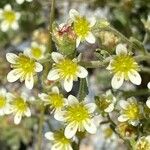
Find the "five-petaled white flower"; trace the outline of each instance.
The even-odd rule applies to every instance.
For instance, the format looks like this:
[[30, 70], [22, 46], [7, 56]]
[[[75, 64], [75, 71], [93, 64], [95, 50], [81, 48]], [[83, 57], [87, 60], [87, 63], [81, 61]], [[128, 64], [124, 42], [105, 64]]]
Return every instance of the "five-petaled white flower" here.
[[140, 121], [140, 120], [142, 117], [142, 111], [143, 111], [141, 106], [134, 97], [130, 97], [132, 98], [128, 98], [127, 101], [123, 100], [122, 99], [119, 103], [121, 108], [121, 113], [120, 111], [121, 115], [118, 118], [119, 121], [122, 122], [128, 121], [128, 123], [134, 126], [137, 126]]
[[49, 140], [52, 141], [53, 145], [52, 144], [51, 150], [73, 150], [71, 146], [71, 140], [66, 138], [64, 135], [63, 131], [55, 131], [57, 132], [52, 133], [54, 132], [49, 132], [45, 133], [45, 137]]
[[[48, 93], [49, 94], [42, 93], [38, 95], [41, 99], [42, 101], [43, 99], [44, 105], [50, 105], [50, 106], [55, 112], [56, 114], [58, 110], [59, 112], [67, 103], [67, 99], [65, 98], [64, 97], [60, 92], [59, 94], [59, 90], [58, 87], [54, 86], [52, 89], [52, 92]], [[55, 113], [54, 116], [55, 118]]]
[[68, 97], [68, 105], [67, 105], [65, 110], [57, 112], [55, 116], [55, 119], [59, 121], [64, 121], [67, 125], [65, 129], [64, 133], [66, 137], [66, 138], [70, 139], [71, 138], [76, 134], [77, 130], [79, 131], [83, 131], [85, 130], [90, 133], [92, 134], [96, 133], [96, 129], [97, 131], [95, 124], [93, 123], [93, 119], [92, 115], [96, 108], [96, 105], [93, 103], [84, 104], [84, 102], [79, 102], [74, 96], [70, 95]]
[[127, 52], [127, 50], [126, 46], [122, 44], [118, 44], [116, 48], [116, 54], [117, 54], [110, 62], [109, 66], [106, 68], [111, 71], [114, 75], [112, 79], [111, 84], [114, 89], [117, 89], [121, 87], [125, 79], [126, 80], [130, 80], [133, 84], [138, 85], [142, 84], [141, 83], [141, 77], [138, 72], [139, 71], [139, 67], [135, 60], [134, 59], [131, 55], [131, 54]]
[[0, 88], [0, 116], [2, 116], [6, 114], [10, 114], [11, 112], [11, 105], [10, 105], [8, 100], [7, 97], [8, 93], [7, 93], [6, 89], [2, 88], [1, 90]]
[[17, 0], [15, 1], [19, 4], [23, 4], [25, 1], [29, 2], [32, 2], [33, 0]]
[[67, 92], [71, 91], [73, 85], [73, 81], [76, 81], [78, 77], [81, 78], [85, 78], [88, 74], [87, 70], [83, 67], [79, 65], [78, 64], [76, 59], [74, 59], [72, 60], [66, 57], [65, 57], [61, 54], [56, 52], [52, 52], [52, 58], [55, 62], [53, 67], [48, 74], [48, 80], [55, 80], [60, 79], [60, 81], [63, 81], [64, 88]]
[[144, 136], [139, 138], [135, 146], [135, 150], [150, 150], [150, 135], [146, 136]]
[[32, 42], [31, 45], [31, 47], [26, 49], [25, 52], [26, 54], [30, 56], [30, 57], [35, 59], [38, 60], [44, 58], [44, 54], [46, 50], [46, 47], [43, 45], [39, 44], [35, 42]]
[[43, 70], [43, 66], [39, 63], [37, 62], [33, 59], [26, 55], [21, 53], [17, 56], [16, 54], [11, 53], [7, 53], [6, 56], [7, 61], [11, 63], [11, 68], [12, 68], [14, 69], [10, 71], [7, 76], [7, 80], [10, 82], [14, 82], [20, 78], [20, 80], [21, 82], [25, 80], [25, 84], [28, 89], [32, 89], [34, 84], [34, 74], [35, 76], [37, 72], [41, 72]]
[[77, 36], [76, 45], [76, 47], [78, 47], [80, 43], [81, 42], [86, 40], [88, 42], [92, 44], [95, 43], [96, 40], [92, 32], [92, 28], [95, 24], [96, 23], [96, 19], [94, 17], [89, 20], [87, 20], [85, 16], [81, 16], [75, 9], [71, 9], [69, 13], [70, 17], [73, 22], [73, 27], [75, 32]]
[[19, 124], [23, 116], [31, 117], [29, 116], [31, 116], [31, 112], [28, 105], [27, 100], [27, 95], [24, 93], [22, 93], [21, 96], [13, 95], [14, 94], [9, 94], [8, 98], [10, 102], [11, 106], [11, 110], [14, 115], [15, 115], [14, 118], [14, 122], [15, 124]]
[[0, 26], [2, 31], [5, 32], [9, 29], [12, 28], [10, 29], [17, 30], [19, 28], [18, 21], [20, 17], [20, 13], [13, 11], [10, 4], [8, 4], [4, 6], [4, 9], [0, 9], [0, 19], [1, 21], [2, 19], [1, 24]]
[[97, 105], [100, 110], [101, 112], [102, 110], [102, 114], [104, 112], [108, 113], [113, 111], [114, 110], [114, 106], [116, 102], [116, 99], [113, 95], [109, 89], [106, 93], [106, 94], [101, 95], [100, 97], [96, 97], [96, 101]]

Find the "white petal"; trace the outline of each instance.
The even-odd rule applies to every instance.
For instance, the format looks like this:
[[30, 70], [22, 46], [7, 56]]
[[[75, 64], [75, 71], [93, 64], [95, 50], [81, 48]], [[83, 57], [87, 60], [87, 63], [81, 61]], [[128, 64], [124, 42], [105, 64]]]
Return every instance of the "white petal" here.
[[41, 72], [43, 69], [43, 67], [40, 63], [36, 62], [35, 65], [36, 63], [35, 71], [37, 72]]
[[12, 113], [13, 111], [13, 107], [12, 109], [11, 105], [7, 104], [6, 108], [5, 109], [5, 114], [7, 114], [7, 115]]
[[34, 80], [32, 75], [28, 76], [25, 78], [25, 84], [28, 89], [32, 89], [34, 84]]
[[94, 26], [96, 22], [96, 18], [94, 17], [93, 17], [89, 19], [90, 23], [90, 27], [93, 27]]
[[136, 71], [131, 71], [133, 72], [129, 72], [128, 75], [129, 78], [132, 83], [136, 85], [140, 85], [142, 80], [140, 74]]
[[121, 115], [118, 117], [118, 121], [123, 122], [127, 121], [128, 119], [128, 117], [124, 115]]
[[55, 93], [59, 94], [59, 90], [57, 86], [53, 86], [55, 87], [52, 87], [52, 92]]
[[55, 144], [51, 147], [51, 150], [62, 150], [63, 145], [59, 142]]
[[66, 113], [65, 111], [59, 111], [61, 110], [57, 111], [59, 110], [55, 111], [54, 116], [55, 119], [59, 121], [65, 121], [65, 117]]
[[146, 102], [146, 104], [150, 109], [150, 100], [149, 98]]
[[46, 100], [48, 96], [48, 95], [44, 93], [40, 93], [42, 94], [38, 94], [38, 96], [41, 100], [46, 101], [48, 100]]
[[119, 104], [123, 109], [127, 109], [129, 103], [128, 102], [124, 100], [120, 100], [119, 103]]
[[11, 11], [9, 10], [13, 10], [12, 9], [10, 4], [6, 4], [4, 7], [4, 10]]
[[46, 132], [45, 135], [45, 137], [49, 140], [53, 141], [54, 139], [54, 133], [52, 132]]
[[78, 103], [79, 103], [78, 99], [74, 96], [73, 95], [69, 95], [68, 98], [68, 104], [71, 105]]
[[150, 89], [150, 81], [147, 85], [148, 89]]
[[134, 126], [137, 126], [139, 123], [139, 121], [130, 121], [130, 124]]
[[73, 79], [72, 78], [68, 79], [66, 78], [64, 81], [64, 89], [68, 92], [70, 92], [72, 90], [73, 84]]
[[11, 27], [13, 30], [17, 30], [19, 27], [18, 22], [13, 22], [15, 23], [12, 23]]
[[16, 61], [18, 57], [16, 54], [12, 53], [7, 53], [6, 56], [7, 61], [13, 64], [16, 64]]
[[118, 44], [116, 48], [116, 54], [119, 55], [123, 53], [123, 54], [127, 54], [127, 49], [125, 45], [123, 44]]
[[9, 29], [9, 25], [8, 22], [4, 21], [1, 23], [1, 29], [4, 33], [5, 32]]
[[59, 77], [58, 71], [55, 69], [51, 70], [50, 70], [47, 77], [48, 80], [57, 80]]
[[0, 96], [6, 97], [6, 94], [7, 92], [5, 88], [1, 88], [0, 91]]
[[12, 70], [8, 73], [7, 78], [8, 82], [13, 82], [17, 81], [20, 77], [21, 75], [19, 70], [17, 69], [13, 69], [15, 70]]
[[79, 12], [74, 9], [72, 9], [69, 11], [69, 15], [70, 17], [73, 21], [77, 19], [75, 18], [78, 16], [80, 16]]
[[96, 104], [94, 103], [89, 103], [84, 106], [88, 109], [89, 114], [90, 113], [93, 113], [94, 112], [96, 108]]
[[29, 108], [28, 107], [25, 113], [26, 116], [29, 117], [31, 116], [31, 112]]
[[17, 0], [15, 1], [19, 4], [21, 4], [25, 1], [23, 0]]
[[112, 87], [115, 89], [117, 89], [121, 87], [123, 83], [124, 79], [123, 73], [122, 75], [115, 74], [112, 79], [111, 82]]
[[51, 54], [52, 58], [56, 63], [60, 62], [60, 60], [64, 59], [63, 55], [59, 53], [55, 52], [52, 52]]
[[94, 36], [90, 31], [89, 33], [85, 39], [86, 39], [86, 41], [92, 44], [95, 43], [96, 40]]
[[94, 134], [96, 133], [97, 129], [92, 120], [88, 119], [87, 120], [83, 122], [83, 124], [85, 128], [89, 133]]
[[20, 18], [21, 14], [17, 12], [15, 13], [16, 17], [16, 21], [17, 20]]
[[105, 112], [109, 112], [108, 113], [113, 111], [114, 109], [114, 104], [113, 103], [109, 105], [105, 110]]
[[70, 125], [69, 123], [65, 129], [65, 132], [64, 133], [66, 138], [71, 139], [76, 133], [78, 128], [78, 124], [74, 123], [76, 122], [71, 122]]
[[88, 72], [84, 67], [80, 66], [78, 66], [78, 70], [77, 75], [78, 77], [83, 78], [87, 77], [88, 73]]
[[76, 49], [78, 47], [81, 41], [81, 37], [77, 37], [76, 42]]
[[15, 117], [14, 118], [14, 122], [15, 124], [19, 124], [22, 118], [22, 113], [16, 113]]

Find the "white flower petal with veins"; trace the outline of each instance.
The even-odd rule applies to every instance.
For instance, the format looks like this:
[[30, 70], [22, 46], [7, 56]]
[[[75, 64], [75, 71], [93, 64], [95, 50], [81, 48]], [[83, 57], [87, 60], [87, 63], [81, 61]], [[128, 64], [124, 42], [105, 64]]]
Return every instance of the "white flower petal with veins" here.
[[77, 75], [79, 78], [83, 78], [87, 77], [88, 73], [88, 72], [84, 67], [80, 66], [78, 66], [78, 71]]
[[25, 84], [28, 89], [32, 89], [34, 84], [34, 82], [33, 75], [29, 75], [31, 76], [27, 76], [25, 79]]
[[87, 42], [92, 44], [95, 43], [96, 40], [94, 36], [90, 31], [89, 33], [86, 38], [85, 38]]
[[7, 53], [6, 56], [7, 61], [13, 64], [16, 64], [16, 61], [18, 57], [16, 54], [12, 53]]
[[96, 104], [94, 103], [89, 103], [84, 106], [88, 109], [89, 114], [90, 113], [93, 113], [94, 112], [96, 108]]
[[73, 84], [73, 79], [71, 78], [67, 79], [67, 77], [64, 81], [64, 89], [68, 92], [70, 92], [72, 90]]
[[75, 18], [78, 16], [80, 16], [79, 12], [74, 9], [72, 9], [69, 11], [69, 15], [70, 17], [73, 21], [77, 19]]
[[73, 95], [69, 95], [68, 98], [68, 104], [71, 105], [79, 103], [78, 99], [74, 96]]
[[59, 75], [57, 70], [55, 69], [51, 70], [50, 70], [47, 77], [48, 80], [55, 80], [59, 79]]
[[65, 129], [65, 133], [64, 133], [66, 137], [66, 138], [71, 139], [76, 133], [78, 128], [78, 124], [74, 123], [76, 122], [72, 122], [70, 123], [69, 123]]
[[85, 128], [89, 133], [94, 134], [96, 133], [97, 129], [92, 120], [89, 119], [85, 121], [84, 122], [83, 124]]
[[118, 55], [123, 54], [127, 54], [127, 50], [126, 46], [122, 44], [118, 44], [116, 48], [116, 54]]
[[20, 113], [16, 113], [15, 117], [14, 118], [14, 123], [18, 125], [20, 122], [22, 118], [22, 114]]
[[123, 122], [127, 121], [128, 119], [129, 118], [125, 115], [121, 115], [118, 117], [118, 121]]
[[132, 71], [128, 73], [128, 76], [131, 82], [136, 85], [140, 85], [142, 80], [140, 74], [136, 71], [132, 70]]
[[115, 74], [112, 79], [111, 82], [112, 87], [115, 89], [117, 89], [121, 87], [124, 81], [124, 77], [122, 73], [122, 75]]
[[55, 87], [52, 87], [52, 92], [55, 93], [59, 94], [59, 90], [57, 86], [53, 86]]
[[35, 63], [36, 67], [35, 65], [35, 71], [37, 72], [41, 72], [43, 69], [43, 67], [40, 63], [36, 62]]
[[8, 82], [13, 82], [17, 81], [20, 77], [21, 75], [19, 69], [13, 69], [15, 70], [11, 70], [7, 75], [7, 78]]
[[128, 102], [124, 100], [120, 100], [119, 103], [119, 104], [122, 108], [126, 110], [129, 104]]
[[64, 59], [63, 55], [59, 53], [55, 52], [51, 52], [53, 53], [51, 55], [53, 60], [57, 63], [62, 60]]

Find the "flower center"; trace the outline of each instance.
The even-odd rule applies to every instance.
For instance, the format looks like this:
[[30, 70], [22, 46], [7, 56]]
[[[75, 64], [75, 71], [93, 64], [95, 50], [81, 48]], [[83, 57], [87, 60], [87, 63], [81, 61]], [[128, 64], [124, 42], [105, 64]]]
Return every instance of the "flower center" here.
[[139, 69], [138, 65], [132, 57], [132, 56], [128, 54], [129, 55], [122, 54], [117, 56], [116, 56], [114, 60], [111, 65], [112, 65], [112, 71], [115, 73], [124, 73], [124, 74], [127, 79], [128, 73], [129, 72], [132, 70], [137, 70]]
[[22, 74], [26, 76], [27, 75], [29, 75], [35, 73], [35, 61], [32, 59], [31, 59], [28, 57], [22, 54], [21, 53], [16, 61], [16, 64], [12, 64], [12, 67], [18, 69], [20, 69], [20, 71]]
[[17, 111], [21, 112], [25, 112], [26, 111], [28, 107], [26, 102], [20, 97], [17, 98], [13, 100], [15, 101], [12, 101], [12, 105], [14, 106]]
[[63, 95], [59, 94], [50, 94], [49, 97], [49, 103], [51, 106], [55, 108], [59, 108], [63, 106], [64, 104], [64, 102]]
[[81, 103], [77, 104], [72, 105], [74, 106], [69, 106], [67, 109], [66, 117], [67, 117], [68, 122], [73, 122], [74, 121], [78, 123], [83, 121], [87, 119], [89, 119], [90, 116], [87, 108]]
[[0, 96], [0, 108], [3, 108], [6, 104], [6, 99], [2, 96]]
[[56, 142], [60, 142], [65, 145], [65, 144], [69, 144], [70, 142], [70, 140], [65, 137], [63, 132], [56, 132], [54, 135], [54, 140], [55, 138]]
[[72, 77], [72, 75], [75, 79], [76, 75], [78, 66], [77, 63], [73, 62], [74, 61], [67, 59], [65, 59], [60, 62], [61, 63], [56, 64], [56, 68], [59, 70], [60, 76], [61, 78]]
[[42, 54], [42, 52], [40, 48], [36, 47], [32, 48], [31, 49], [32, 55], [36, 58], [40, 58]]
[[130, 103], [125, 111], [124, 109], [123, 112], [123, 113], [128, 116], [129, 119], [139, 119], [141, 115], [140, 114], [140, 109], [137, 104], [133, 103]]
[[90, 31], [90, 24], [86, 18], [84, 17], [77, 17], [74, 23], [74, 28], [75, 32], [77, 35], [78, 36], [79, 36], [83, 39], [87, 36], [89, 31]]
[[4, 11], [4, 15], [3, 13], [5, 19], [11, 24], [12, 23], [16, 20], [16, 17], [14, 12], [12, 11]]

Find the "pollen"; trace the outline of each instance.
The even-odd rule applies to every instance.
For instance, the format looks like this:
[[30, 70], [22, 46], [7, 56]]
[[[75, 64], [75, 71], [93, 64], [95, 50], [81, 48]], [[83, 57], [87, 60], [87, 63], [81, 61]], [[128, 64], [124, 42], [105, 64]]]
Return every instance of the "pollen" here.
[[74, 23], [74, 27], [75, 33], [78, 35], [76, 36], [81, 36], [79, 37], [85, 38], [90, 30], [90, 24], [85, 17], [77, 17]]
[[124, 114], [130, 119], [134, 119], [132, 120], [139, 119], [141, 116], [140, 111], [140, 107], [139, 109], [138, 104], [132, 103], [130, 103], [127, 108], [128, 109], [124, 109], [123, 111], [123, 115]]
[[67, 59], [65, 59], [60, 62], [61, 63], [56, 64], [56, 67], [59, 71], [60, 77], [64, 79], [64, 78], [68, 77], [72, 77], [72, 75], [74, 79], [76, 76], [76, 72], [77, 74], [78, 68], [77, 70], [78, 66], [77, 63], [73, 62], [74, 61]]
[[3, 108], [6, 104], [6, 99], [2, 96], [0, 96], [0, 108]]
[[4, 17], [10, 24], [16, 20], [16, 17], [14, 12], [12, 11], [4, 11], [3, 17], [4, 15]]
[[37, 47], [33, 47], [32, 49], [31, 47], [31, 51], [32, 55], [36, 58], [40, 58], [42, 54], [42, 53], [41, 49]]
[[139, 69], [138, 65], [135, 61], [133, 57], [132, 59], [132, 56], [128, 54], [127, 55], [125, 54], [120, 54], [122, 55], [117, 55], [113, 61], [112, 64], [111, 63], [113, 73], [123, 73], [125, 76], [126, 79], [128, 77], [128, 73], [133, 70], [134, 70], [138, 71]]
[[27, 110], [28, 106], [26, 102], [20, 97], [17, 98], [13, 100], [15, 101], [12, 101], [12, 104], [15, 109], [20, 112], [25, 112]]
[[20, 72], [25, 76], [29, 74], [29, 75], [34, 73], [35, 69], [35, 61], [32, 59], [22, 54], [21, 53], [16, 61], [16, 64], [12, 64], [12, 67], [15, 69], [20, 69]]
[[74, 121], [78, 123], [83, 121], [90, 118], [89, 112], [88, 111], [86, 107], [81, 103], [77, 104], [75, 104], [71, 106], [70, 105], [67, 109], [67, 114], [66, 115], [68, 122], [74, 122]]
[[49, 97], [49, 103], [52, 107], [57, 108], [59, 108], [63, 106], [64, 104], [63, 95], [59, 94], [50, 94]]

